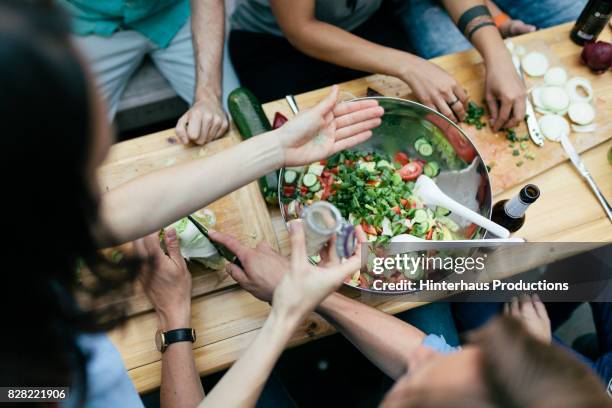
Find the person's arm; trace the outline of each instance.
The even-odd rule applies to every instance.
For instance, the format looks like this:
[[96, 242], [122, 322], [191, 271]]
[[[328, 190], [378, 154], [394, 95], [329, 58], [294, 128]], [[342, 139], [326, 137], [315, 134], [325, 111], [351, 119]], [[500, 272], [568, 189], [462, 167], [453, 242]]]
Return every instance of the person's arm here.
[[[335, 293], [330, 295], [315, 309], [378, 367], [394, 379], [406, 372], [416, 349], [420, 346], [425, 336], [423, 332], [413, 326], [362, 303]], [[272, 301], [275, 290], [282, 278], [285, 271], [289, 269], [289, 261], [266, 245], [261, 245], [256, 248], [249, 248], [231, 236], [213, 231], [210, 238], [221, 243], [237, 254], [244, 268], [239, 268], [234, 265], [228, 271], [235, 280], [246, 290], [261, 300], [268, 302]], [[336, 265], [339, 261], [335, 253], [335, 245], [328, 245], [328, 253], [322, 253], [322, 265]], [[359, 227], [356, 231], [361, 243], [366, 239]]]
[[492, 129], [496, 131], [504, 127], [508, 128], [516, 126], [525, 116], [526, 89], [514, 68], [511, 56], [507, 49], [497, 28], [493, 22], [492, 17], [479, 13], [471, 13], [479, 6], [486, 9], [484, 0], [442, 0], [444, 5], [452, 19], [459, 24], [463, 17], [464, 27], [460, 27], [465, 35], [472, 43], [482, 56], [487, 70], [486, 85], [486, 101], [490, 112]]
[[103, 194], [100, 207], [101, 223], [93, 228], [100, 246], [107, 246], [135, 239], [158, 230], [194, 211], [280, 167], [307, 164], [328, 157], [338, 151], [351, 147], [368, 139], [372, 134], [371, 129], [379, 125], [384, 110], [373, 100], [336, 104], [339, 89], [335, 86], [331, 93], [315, 107], [302, 112], [279, 129], [250, 139], [207, 158], [200, 158], [141, 176]]
[[316, 310], [320, 314], [352, 343], [373, 363], [392, 378], [396, 379], [403, 375], [408, 369], [410, 357], [423, 341], [425, 334], [417, 328], [393, 316], [382, 312], [374, 308], [336, 293], [327, 297]]
[[[168, 229], [164, 237], [167, 255], [162, 251], [157, 234], [153, 234], [134, 242], [134, 248], [137, 255], [142, 259], [150, 259], [150, 264], [146, 264], [141, 273], [139, 279], [147, 296], [155, 308], [158, 318], [158, 328], [162, 331], [191, 327], [191, 290], [192, 286], [191, 277], [180, 251], [178, 240], [175, 229]], [[178, 342], [170, 345], [161, 356], [162, 366], [160, 396], [160, 405], [165, 408], [180, 407], [195, 407], [204, 397], [204, 391], [195, 366], [193, 351], [191, 342]]]
[[[279, 25], [286, 37], [297, 49], [312, 57], [338, 65], [358, 70], [395, 76], [405, 81], [422, 103], [440, 111], [451, 119], [460, 120], [464, 117], [467, 104], [467, 95], [453, 77], [437, 66], [415, 55], [371, 42], [333, 25], [317, 20], [315, 16], [315, 0], [271, 0], [270, 3]], [[458, 99], [461, 103], [450, 104]]]
[[222, 136], [228, 130], [228, 120], [222, 106], [222, 69], [224, 38], [224, 29], [225, 17], [223, 0], [191, 0], [191, 15], [192, 41], [194, 50], [196, 77], [194, 100], [194, 105], [178, 120], [175, 133], [184, 144], [190, 141], [202, 144]]

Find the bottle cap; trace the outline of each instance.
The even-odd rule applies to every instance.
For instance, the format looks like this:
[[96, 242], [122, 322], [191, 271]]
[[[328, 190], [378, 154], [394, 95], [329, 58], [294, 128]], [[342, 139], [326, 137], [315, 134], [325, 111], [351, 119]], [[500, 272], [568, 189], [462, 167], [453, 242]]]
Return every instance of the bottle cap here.
[[540, 195], [540, 191], [538, 187], [533, 184], [529, 184], [524, 187], [520, 190], [519, 196], [522, 202], [526, 204], [530, 204], [536, 201]]

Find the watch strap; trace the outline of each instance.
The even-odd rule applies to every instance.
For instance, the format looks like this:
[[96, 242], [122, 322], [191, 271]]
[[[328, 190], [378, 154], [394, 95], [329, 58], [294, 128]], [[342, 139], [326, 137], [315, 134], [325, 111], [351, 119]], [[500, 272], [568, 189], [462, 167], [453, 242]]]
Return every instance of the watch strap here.
[[186, 341], [195, 342], [196, 339], [195, 332], [192, 328], [178, 328], [180, 329], [175, 329], [164, 332], [164, 344], [166, 348], [171, 344]]

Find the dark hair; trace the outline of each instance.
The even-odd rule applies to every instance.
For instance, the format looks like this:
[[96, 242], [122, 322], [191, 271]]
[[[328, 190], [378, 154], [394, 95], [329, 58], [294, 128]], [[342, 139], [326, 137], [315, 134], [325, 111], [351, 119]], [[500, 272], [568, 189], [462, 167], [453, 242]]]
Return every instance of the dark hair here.
[[[71, 42], [68, 19], [63, 12], [49, 3], [20, 0], [0, 0], [0, 116], [2, 127], [1, 145], [4, 207], [3, 226], [4, 257], [3, 282], [0, 291], [0, 307], [2, 330], [0, 337], [0, 385], [70, 385], [80, 388], [84, 399], [86, 382], [85, 364], [87, 359], [77, 345], [78, 334], [107, 330], [122, 321], [125, 315], [125, 303], [111, 300], [128, 290], [135, 273], [134, 264], [123, 267], [112, 265], [99, 256], [91, 228], [98, 223], [98, 203], [86, 170], [92, 157], [93, 133], [92, 97], [85, 69]], [[103, 301], [111, 305], [101, 307]]]

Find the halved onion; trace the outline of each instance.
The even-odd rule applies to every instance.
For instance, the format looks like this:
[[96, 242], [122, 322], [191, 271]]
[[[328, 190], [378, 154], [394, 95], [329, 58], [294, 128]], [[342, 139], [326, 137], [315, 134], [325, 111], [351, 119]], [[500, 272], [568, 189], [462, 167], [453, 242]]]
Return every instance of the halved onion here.
[[538, 123], [543, 134], [546, 138], [552, 141], [559, 142], [563, 134], [569, 135], [570, 129], [568, 122], [565, 118], [559, 115], [553, 114], [547, 114], [539, 118]]
[[[590, 102], [593, 96], [593, 90], [590, 82], [586, 78], [580, 77], [574, 77], [567, 81], [565, 86], [571, 101], [574, 102]], [[578, 91], [579, 88], [584, 91], [585, 95], [581, 95]]]
[[579, 133], [588, 133], [595, 132], [597, 129], [597, 125], [594, 123], [592, 123], [588, 125], [580, 125], [572, 124], [571, 127], [574, 132]]
[[521, 62], [523, 69], [529, 76], [534, 77], [539, 77], [543, 76], [547, 72], [549, 65], [548, 60], [545, 55], [539, 52], [533, 51], [524, 56]]
[[568, 108], [570, 101], [569, 95], [564, 88], [557, 86], [546, 86], [541, 89], [541, 95], [540, 95], [542, 106], [546, 109], [555, 112], [560, 112], [564, 111]]
[[591, 104], [586, 102], [575, 102], [570, 105], [568, 109], [568, 114], [571, 121], [579, 125], [587, 125], [592, 123], [595, 117], [595, 110]]
[[546, 73], [544, 77], [544, 81], [547, 85], [556, 86], [560, 86], [566, 83], [567, 79], [567, 73], [565, 69], [561, 67], [551, 67]]

